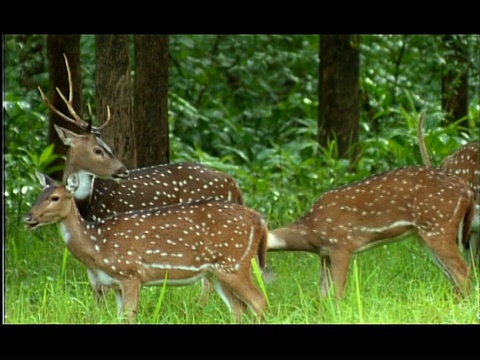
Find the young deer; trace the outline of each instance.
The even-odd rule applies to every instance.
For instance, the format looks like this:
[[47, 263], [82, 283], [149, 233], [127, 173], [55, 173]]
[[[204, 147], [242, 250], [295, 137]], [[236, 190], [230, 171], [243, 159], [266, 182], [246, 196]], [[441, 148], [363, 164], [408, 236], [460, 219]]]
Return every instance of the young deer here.
[[[472, 254], [466, 256], [469, 261], [472, 259], [480, 266], [480, 226], [479, 222], [480, 214], [480, 186], [479, 151], [480, 143], [477, 142], [464, 145], [441, 161], [440, 168], [447, 173], [456, 175], [466, 182], [470, 187], [473, 192], [476, 204], [474, 220], [472, 226], [472, 230], [468, 246]], [[432, 166], [426, 147], [423, 132], [424, 115], [422, 112], [418, 124], [417, 132], [419, 147], [423, 163], [428, 166]]]
[[369, 177], [362, 181], [335, 189], [324, 193], [305, 215], [290, 225], [269, 231], [268, 250], [295, 250], [313, 252], [320, 255], [320, 282], [322, 295], [328, 295], [330, 276], [335, 285], [336, 297], [341, 299], [344, 289], [351, 255], [381, 244], [402, 239], [414, 234], [432, 253], [438, 264], [448, 279], [452, 281], [461, 293], [467, 293], [469, 288], [469, 279], [466, 266], [459, 254], [456, 239], [459, 233], [459, 241], [464, 243], [469, 234], [474, 209], [473, 196], [462, 180], [455, 176], [450, 176], [439, 170], [427, 167], [415, 167], [411, 166], [390, 171]]
[[251, 276], [251, 259], [258, 258], [260, 269], [265, 265], [266, 245], [268, 230], [266, 224], [257, 213], [241, 205], [220, 201], [202, 202], [134, 211], [109, 217], [97, 222], [88, 222], [82, 218], [76, 206], [73, 195], [78, 185], [79, 177], [74, 173], [67, 179], [67, 185], [54, 185], [51, 179], [39, 174], [45, 187], [25, 219], [25, 223], [30, 230], [42, 225], [58, 223], [65, 243], [72, 255], [85, 265], [94, 276], [94, 280], [102, 285], [114, 288], [119, 315], [125, 310], [128, 322], [133, 322], [137, 309], [141, 286], [160, 285], [165, 281], [171, 286], [183, 286], [192, 284], [203, 277], [209, 277], [218, 293], [238, 321], [247, 305], [260, 319], [266, 304], [266, 299], [253, 283]]
[[[110, 121], [109, 110], [107, 106], [107, 120], [100, 127], [93, 127], [90, 121], [83, 120], [75, 111], [72, 106], [73, 98], [71, 75], [67, 59], [65, 57], [69, 86], [69, 96], [68, 101], [58, 88], [56, 90], [66, 105], [71, 117], [64, 114], [54, 107], [39, 87], [41, 97], [49, 109], [66, 121], [76, 126], [85, 135], [80, 135], [56, 125], [55, 128], [62, 142], [70, 148], [67, 153], [63, 179], [64, 184], [70, 174], [77, 172], [80, 176], [78, 188], [74, 195], [80, 212], [85, 219], [94, 221], [127, 211], [205, 200], [225, 200], [243, 205], [243, 198], [239, 186], [231, 176], [199, 164], [191, 163], [166, 164], [130, 170], [127, 178], [122, 167], [122, 181], [113, 181], [109, 179], [121, 174], [111, 174], [109, 169], [119, 163], [108, 146], [100, 137], [100, 132]], [[94, 283], [93, 275], [89, 272], [89, 278], [97, 300], [102, 298], [108, 293], [108, 288]], [[204, 303], [207, 290], [203, 289], [202, 299]]]

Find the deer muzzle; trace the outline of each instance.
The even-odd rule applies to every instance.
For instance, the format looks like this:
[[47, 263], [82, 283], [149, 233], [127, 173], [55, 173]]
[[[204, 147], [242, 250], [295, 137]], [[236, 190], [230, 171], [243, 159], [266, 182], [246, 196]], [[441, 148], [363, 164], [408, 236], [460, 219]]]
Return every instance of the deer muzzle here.
[[129, 175], [129, 171], [123, 166], [114, 173], [112, 175], [113, 178], [116, 179], [126, 179]]
[[32, 230], [38, 227], [39, 225], [39, 221], [33, 218], [34, 217], [30, 214], [27, 214], [24, 218], [24, 223], [26, 227], [30, 230]]

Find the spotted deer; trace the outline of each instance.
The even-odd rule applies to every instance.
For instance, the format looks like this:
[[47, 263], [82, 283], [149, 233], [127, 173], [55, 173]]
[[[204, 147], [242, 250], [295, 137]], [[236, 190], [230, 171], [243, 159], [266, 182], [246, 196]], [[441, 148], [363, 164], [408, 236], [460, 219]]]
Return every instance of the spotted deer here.
[[282, 250], [314, 252], [320, 256], [320, 286], [322, 295], [326, 296], [333, 281], [336, 298], [340, 299], [343, 294], [351, 256], [376, 246], [403, 239], [409, 236], [416, 236], [430, 252], [448, 279], [452, 281], [460, 295], [469, 292], [469, 276], [468, 271], [459, 253], [457, 241], [464, 243], [469, 234], [474, 210], [473, 195], [460, 178], [429, 167], [420, 167], [410, 166], [371, 176], [361, 181], [323, 193], [307, 213], [290, 225], [271, 230], [269, 235], [267, 247], [269, 251]]
[[[480, 142], [466, 144], [462, 146], [457, 150], [443, 159], [440, 164], [440, 168], [447, 173], [456, 175], [466, 182], [470, 187], [473, 192], [476, 204], [474, 220], [472, 226], [472, 230], [468, 247], [472, 253], [470, 256], [467, 252], [466, 256], [469, 261], [472, 259], [480, 266], [480, 226], [479, 222], [480, 214], [480, 187], [479, 152]], [[432, 166], [426, 147], [424, 137], [423, 130], [424, 114], [422, 113], [419, 120], [417, 130], [418, 143], [423, 164], [428, 166]]]
[[[67, 58], [65, 57], [69, 86], [68, 100], [57, 87], [56, 90], [68, 109], [70, 116], [64, 114], [53, 106], [39, 87], [39, 91], [44, 102], [49, 109], [67, 122], [75, 125], [82, 134], [80, 135], [56, 125], [55, 128], [62, 142], [70, 148], [67, 153], [63, 177], [63, 183], [74, 172], [79, 173], [79, 185], [74, 194], [80, 213], [88, 220], [98, 220], [127, 211], [207, 200], [223, 200], [243, 205], [243, 198], [240, 188], [232, 176], [197, 163], [164, 164], [124, 171], [124, 167], [115, 174], [110, 174], [109, 169], [113, 166], [119, 166], [109, 146], [101, 139], [100, 131], [110, 122], [110, 112], [107, 105], [107, 120], [99, 127], [92, 126], [91, 121], [84, 120], [73, 109], [73, 96], [71, 76]], [[89, 278], [97, 300], [101, 299], [108, 293], [108, 288], [95, 283], [89, 271]], [[205, 280], [201, 301], [205, 303], [209, 287]], [[115, 181], [110, 179], [117, 177]]]
[[258, 258], [260, 269], [264, 266], [266, 257], [267, 225], [257, 213], [242, 205], [221, 201], [200, 202], [132, 211], [105, 218], [97, 222], [86, 221], [81, 216], [73, 199], [80, 178], [75, 172], [68, 177], [66, 185], [57, 185], [49, 178], [39, 173], [44, 189], [25, 218], [27, 228], [34, 229], [42, 225], [58, 223], [65, 245], [73, 256], [89, 269], [94, 281], [114, 289], [119, 316], [125, 312], [127, 322], [134, 322], [137, 311], [141, 286], [162, 285], [165, 281], [172, 286], [187, 286], [206, 276], [213, 283], [218, 294], [227, 305], [237, 321], [241, 321], [241, 315], [248, 306], [260, 320], [266, 305], [266, 299], [253, 283], [251, 276], [251, 262], [253, 258]]

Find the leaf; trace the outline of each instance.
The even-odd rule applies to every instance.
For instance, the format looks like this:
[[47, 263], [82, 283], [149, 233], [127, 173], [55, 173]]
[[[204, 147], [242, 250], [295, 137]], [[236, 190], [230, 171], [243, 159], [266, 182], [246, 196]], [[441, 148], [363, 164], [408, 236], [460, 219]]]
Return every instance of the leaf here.
[[39, 165], [43, 164], [47, 164], [54, 160], [51, 159], [52, 153], [53, 155], [54, 144], [52, 143], [45, 148], [38, 159]]

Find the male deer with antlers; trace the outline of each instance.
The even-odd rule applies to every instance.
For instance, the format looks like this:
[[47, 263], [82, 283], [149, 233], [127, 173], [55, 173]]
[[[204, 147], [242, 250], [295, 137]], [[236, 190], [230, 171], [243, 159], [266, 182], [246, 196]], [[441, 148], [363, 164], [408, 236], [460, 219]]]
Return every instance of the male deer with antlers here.
[[[464, 145], [441, 161], [440, 168], [447, 173], [456, 175], [465, 181], [473, 192], [476, 204], [474, 220], [472, 226], [472, 230], [468, 246], [472, 252], [471, 258], [467, 255], [468, 261], [472, 258], [480, 266], [480, 226], [479, 222], [480, 214], [480, 186], [479, 151], [480, 143], [477, 142]], [[428, 166], [432, 166], [426, 147], [423, 133], [424, 113], [422, 113], [418, 122], [417, 133], [419, 147], [423, 163]]]
[[[92, 126], [91, 121], [85, 121], [76, 113], [72, 105], [73, 96], [71, 74], [67, 59], [64, 55], [69, 85], [69, 95], [68, 100], [57, 87], [57, 92], [66, 105], [71, 117], [64, 114], [54, 107], [39, 87], [39, 91], [43, 100], [49, 109], [66, 121], [76, 126], [85, 135], [80, 135], [56, 125], [55, 128], [62, 142], [69, 147], [63, 175], [63, 183], [74, 171], [80, 174], [79, 185], [74, 195], [81, 214], [88, 220], [97, 220], [127, 211], [207, 200], [223, 200], [243, 205], [242, 193], [236, 181], [229, 175], [196, 163], [165, 164], [130, 170], [127, 174], [108, 146], [100, 137], [100, 132], [110, 122], [110, 112], [107, 105], [107, 118], [103, 125], [96, 127]], [[103, 298], [108, 291], [107, 287], [98, 285], [95, 274], [89, 271], [89, 279], [97, 299]], [[205, 289], [201, 299], [204, 303], [206, 290]], [[122, 169], [113, 173], [111, 168]], [[116, 181], [108, 180], [117, 177]], [[118, 181], [121, 176], [122, 181]]]
[[313, 252], [320, 256], [320, 283], [322, 296], [328, 295], [330, 278], [335, 285], [336, 297], [341, 298], [344, 291], [350, 259], [352, 255], [379, 245], [414, 235], [429, 249], [446, 277], [453, 282], [459, 292], [465, 294], [469, 289], [469, 277], [467, 269], [459, 253], [456, 240], [458, 234], [460, 242], [464, 243], [469, 234], [474, 210], [473, 194], [459, 177], [448, 175], [441, 171], [427, 167], [415, 167], [411, 166], [372, 176], [362, 181], [324, 193], [305, 215], [290, 225], [269, 231], [268, 250], [293, 250]]
[[266, 305], [266, 299], [253, 283], [251, 276], [251, 260], [258, 258], [260, 269], [265, 263], [268, 228], [262, 218], [255, 212], [241, 205], [222, 201], [201, 202], [133, 211], [106, 218], [98, 222], [87, 222], [81, 217], [74, 200], [74, 194], [78, 186], [79, 176], [74, 173], [67, 178], [67, 185], [55, 185], [51, 179], [39, 174], [44, 189], [25, 218], [25, 225], [31, 229], [43, 225], [58, 223], [65, 243], [69, 251], [95, 275], [95, 279], [103, 286], [114, 287], [119, 315], [125, 311], [128, 322], [134, 321], [141, 286], [160, 285], [166, 280], [168, 285], [177, 286], [189, 285], [206, 276], [213, 282], [216, 290], [238, 321], [247, 305], [260, 319]]

